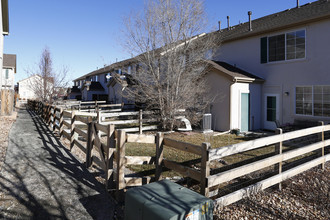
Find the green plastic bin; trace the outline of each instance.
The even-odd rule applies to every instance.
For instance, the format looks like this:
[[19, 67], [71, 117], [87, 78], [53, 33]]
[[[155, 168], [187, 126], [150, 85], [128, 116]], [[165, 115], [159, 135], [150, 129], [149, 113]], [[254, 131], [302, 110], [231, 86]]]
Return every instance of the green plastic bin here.
[[213, 219], [213, 202], [212, 200], [186, 188], [168, 180], [164, 180], [139, 187], [129, 189], [126, 194], [125, 201], [125, 219], [128, 220], [193, 220], [209, 220]]

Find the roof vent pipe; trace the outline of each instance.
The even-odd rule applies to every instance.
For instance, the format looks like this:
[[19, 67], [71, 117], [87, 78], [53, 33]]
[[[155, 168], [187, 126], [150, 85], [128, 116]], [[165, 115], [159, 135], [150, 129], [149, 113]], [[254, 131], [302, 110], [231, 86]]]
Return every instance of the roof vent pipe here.
[[299, 8], [300, 7], [299, 2], [299, 0], [297, 0], [297, 8]]
[[221, 21], [218, 21], [219, 31], [221, 31]]
[[228, 15], [227, 17], [227, 27], [229, 31], [230, 29], [230, 19], [229, 21], [230, 17]]
[[249, 21], [249, 31], [252, 31], [252, 20], [251, 19], [252, 11], [248, 11]]

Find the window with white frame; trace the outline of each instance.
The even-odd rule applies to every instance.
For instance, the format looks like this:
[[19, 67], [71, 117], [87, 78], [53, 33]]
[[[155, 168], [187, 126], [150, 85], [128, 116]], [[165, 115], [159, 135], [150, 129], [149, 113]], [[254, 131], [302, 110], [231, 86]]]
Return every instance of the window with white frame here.
[[317, 116], [321, 116], [330, 117], [330, 86], [314, 86], [314, 115]]
[[313, 100], [313, 96], [312, 92], [313, 88], [312, 86], [297, 86], [296, 89], [296, 114], [307, 115], [312, 115], [312, 110], [313, 106], [312, 104]]
[[297, 86], [296, 89], [296, 114], [305, 115], [309, 115], [326, 117], [330, 117], [330, 86], [328, 85], [317, 85], [313, 86]]
[[305, 30], [299, 30], [301, 31], [289, 32], [291, 33], [286, 33], [286, 58], [287, 60], [296, 59], [300, 59], [305, 58]]
[[306, 54], [305, 50], [306, 36], [305, 30], [299, 30], [297, 31], [289, 32], [282, 34], [266, 37], [261, 38], [261, 63], [289, 60], [305, 58]]

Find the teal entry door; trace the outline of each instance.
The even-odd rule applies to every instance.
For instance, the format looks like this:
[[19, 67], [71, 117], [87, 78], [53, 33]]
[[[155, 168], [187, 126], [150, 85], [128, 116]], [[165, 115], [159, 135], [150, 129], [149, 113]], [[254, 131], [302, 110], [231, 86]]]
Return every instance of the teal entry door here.
[[241, 93], [241, 126], [240, 130], [243, 132], [248, 131], [249, 129], [249, 93]]

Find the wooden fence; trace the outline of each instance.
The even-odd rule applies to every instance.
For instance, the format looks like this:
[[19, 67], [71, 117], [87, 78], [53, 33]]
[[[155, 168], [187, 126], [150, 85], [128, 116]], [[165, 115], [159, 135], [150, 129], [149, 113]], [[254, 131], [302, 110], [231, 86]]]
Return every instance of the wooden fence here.
[[14, 103], [14, 94], [15, 94], [14, 90], [4, 89], [3, 88], [0, 92], [1, 101], [0, 106], [1, 110], [1, 114], [0, 115], [11, 115], [13, 113]]
[[[283, 134], [281, 129], [277, 130], [277, 135], [262, 138], [241, 143], [214, 149], [210, 149], [209, 156], [210, 161], [218, 160], [227, 156], [238, 154], [255, 149], [275, 144], [275, 155], [247, 164], [219, 173], [207, 177], [208, 188], [212, 187], [216, 191], [210, 192], [209, 196], [217, 195], [218, 185], [246, 175], [259, 170], [275, 165], [278, 174], [272, 176], [268, 178], [219, 198], [215, 199], [216, 203], [220, 206], [225, 206], [235, 202], [247, 196], [260, 190], [263, 190], [274, 185], [279, 184], [283, 181], [316, 166], [320, 165], [324, 168], [325, 162], [330, 160], [330, 154], [325, 154], [325, 148], [330, 145], [330, 140], [325, 140], [324, 136], [325, 132], [330, 131], [330, 125], [320, 125], [320, 126], [284, 133]], [[319, 141], [309, 144], [305, 146], [283, 152], [283, 142], [303, 137], [312, 135], [314, 134], [319, 136]], [[299, 165], [282, 172], [282, 165], [285, 161], [305, 155], [314, 151], [318, 151], [318, 155], [317, 158], [310, 160]]]
[[[109, 113], [103, 113], [99, 111], [95, 112], [88, 112], [72, 110], [65, 110], [61, 107], [56, 106], [44, 103], [38, 101], [28, 100], [28, 108], [32, 110], [43, 118], [46, 124], [50, 126], [54, 132], [58, 132], [60, 136], [70, 140], [70, 150], [75, 146], [79, 148], [82, 152], [86, 154], [86, 166], [90, 167], [93, 162], [105, 172], [105, 185], [111, 189], [115, 186], [114, 181], [113, 161], [115, 157], [114, 153], [116, 148], [115, 133], [115, 125], [133, 124], [138, 122], [139, 127], [128, 128], [124, 128], [123, 131], [127, 130], [128, 132], [155, 129], [157, 129], [157, 126], [141, 126], [148, 121], [156, 122], [155, 120], [147, 119], [143, 120], [142, 117], [143, 111], [135, 112]], [[126, 116], [139, 118], [137, 119], [118, 120], [118, 117], [121, 118]], [[91, 153], [94, 148], [96, 152], [98, 152], [97, 156]], [[151, 112], [143, 112], [146, 114], [151, 114]], [[106, 137], [106, 141], [100, 139]], [[133, 178], [128, 182], [134, 182]], [[121, 173], [119, 168], [117, 174]]]
[[[188, 177], [197, 181], [200, 185], [200, 193], [208, 197], [212, 197], [217, 205], [221, 206], [225, 206], [244, 198], [250, 194], [277, 184], [291, 177], [307, 170], [313, 167], [321, 165], [324, 169], [325, 162], [330, 160], [330, 139], [326, 139], [324, 134], [329, 134], [330, 126], [321, 124], [315, 127], [284, 133], [279, 128], [276, 135], [275, 135], [218, 148], [211, 149], [210, 143], [204, 143], [200, 146], [178, 141], [164, 137], [161, 132], [156, 135], [127, 134], [125, 130], [115, 130], [114, 124], [101, 122], [99, 124], [100, 114], [62, 111], [63, 110], [53, 106], [42, 105], [30, 102], [28, 106], [34, 106], [34, 112], [44, 112], [43, 117], [48, 124], [55, 124], [55, 128], [70, 140], [71, 148], [76, 145], [86, 153], [86, 163], [88, 167], [93, 162], [99, 165], [105, 172], [106, 186], [110, 186], [118, 192], [124, 191], [128, 187], [140, 185], [161, 179], [162, 170], [166, 168], [178, 172], [185, 177]], [[275, 152], [271, 155], [258, 160], [250, 162], [219, 172], [210, 168], [211, 162], [220, 160], [228, 156], [240, 154], [248, 151], [265, 148], [271, 145], [275, 145]], [[274, 166], [276, 170], [276, 174], [251, 185], [237, 190], [221, 197], [217, 197], [218, 192], [222, 184], [229, 182], [235, 179], [252, 173], [267, 168], [273, 169]], [[199, 169], [169, 160], [163, 156], [164, 147], [172, 148], [178, 150], [195, 154], [201, 159], [197, 162], [201, 165]], [[149, 143], [155, 144], [155, 152], [154, 156], [126, 156], [125, 151], [125, 145], [130, 142]], [[155, 164], [155, 174], [154, 178], [149, 177], [125, 176], [125, 167], [131, 164]], [[306, 137], [308, 140], [312, 134], [317, 140], [304, 146], [301, 146], [284, 151], [283, 146], [289, 141], [293, 141], [299, 138]], [[282, 167], [284, 162], [300, 157], [304, 157], [311, 152], [316, 152], [315, 157], [304, 162], [297, 166], [291, 167], [283, 171]], [[87, 140], [87, 144], [84, 146], [72, 135], [76, 132]], [[84, 123], [88, 128], [88, 133], [76, 127], [77, 123]], [[98, 157], [90, 157], [91, 149], [96, 149], [99, 153]], [[105, 134], [107, 139], [106, 143], [102, 142], [99, 137]], [[113, 168], [114, 159], [117, 165], [116, 171]], [[89, 114], [84, 117], [78, 114]], [[92, 122], [92, 117], [98, 119]], [[71, 132], [67, 132], [68, 128]]]
[[105, 125], [108, 124], [120, 125], [124, 125], [126, 127], [121, 129], [126, 131], [127, 132], [139, 132], [141, 135], [143, 131], [148, 130], [157, 130], [158, 128], [159, 119], [155, 117], [155, 112], [149, 111], [145, 111], [139, 110], [141, 111], [133, 112], [119, 112], [105, 113], [98, 111], [97, 118], [98, 123]]
[[[123, 190], [127, 187], [138, 186], [154, 181], [158, 181], [161, 177], [162, 170], [165, 168], [175, 171], [183, 175], [183, 176], [192, 178], [200, 183], [200, 193], [204, 195], [208, 193], [206, 185], [207, 185], [207, 178], [210, 172], [209, 161], [209, 156], [210, 143], [204, 143], [200, 146], [178, 141], [164, 137], [163, 133], [159, 132], [155, 135], [125, 134], [127, 133], [123, 130], [119, 130], [117, 140], [117, 152], [116, 156], [117, 168], [117, 190], [119, 191]], [[201, 169], [197, 170], [185, 165], [163, 158], [164, 145], [169, 148], [191, 153], [201, 156], [201, 164]], [[155, 152], [154, 156], [125, 156], [126, 143], [133, 143], [142, 143], [155, 144]], [[155, 177], [151, 178], [150, 176], [138, 177], [125, 177], [124, 171], [127, 165], [141, 165], [144, 164], [155, 164]]]

